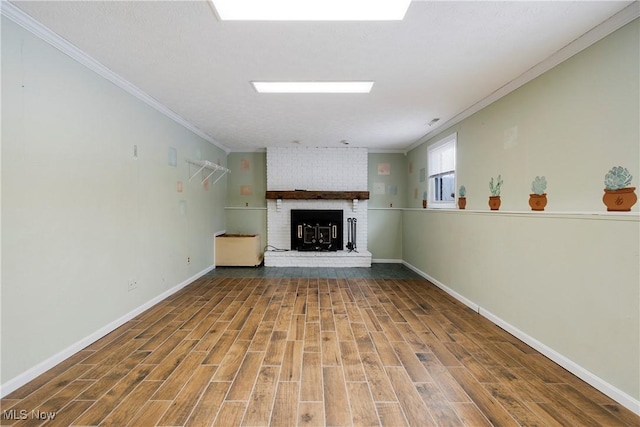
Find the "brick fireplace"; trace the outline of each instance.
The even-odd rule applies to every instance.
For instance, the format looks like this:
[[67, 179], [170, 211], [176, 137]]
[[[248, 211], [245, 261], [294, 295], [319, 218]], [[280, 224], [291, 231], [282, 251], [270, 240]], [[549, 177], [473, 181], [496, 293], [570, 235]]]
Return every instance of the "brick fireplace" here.
[[[368, 202], [367, 163], [367, 150], [360, 148], [318, 148], [296, 147], [291, 148], [271, 147], [267, 150], [267, 250], [264, 258], [266, 266], [299, 267], [371, 267], [371, 254], [367, 248], [367, 206]], [[328, 229], [312, 230], [320, 222], [312, 220], [306, 222], [309, 243], [313, 232], [316, 242], [302, 249], [294, 245], [292, 234], [304, 233], [305, 227], [300, 229], [292, 223], [292, 211], [340, 211], [341, 219], [333, 218]], [[356, 250], [348, 250], [349, 228], [354, 218], [357, 225]], [[330, 250], [323, 233], [329, 233], [330, 240], [339, 240]], [[342, 234], [338, 237], [337, 229], [342, 229]], [[324, 241], [319, 244], [319, 237]], [[335, 239], [333, 232], [335, 224]]]

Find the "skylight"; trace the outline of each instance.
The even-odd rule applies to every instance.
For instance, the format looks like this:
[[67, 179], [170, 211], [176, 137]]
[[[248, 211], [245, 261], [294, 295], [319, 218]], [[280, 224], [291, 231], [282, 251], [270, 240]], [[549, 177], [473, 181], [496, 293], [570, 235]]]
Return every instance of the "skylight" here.
[[306, 82], [267, 82], [251, 81], [252, 84], [257, 92], [262, 93], [368, 93], [370, 92], [374, 82], [370, 81], [354, 81], [344, 82], [338, 81], [328, 82], [324, 81], [320, 82], [316, 81]]
[[352, 21], [402, 20], [412, 0], [211, 0], [215, 8], [220, 20], [277, 20], [286, 21], [297, 20], [320, 21]]

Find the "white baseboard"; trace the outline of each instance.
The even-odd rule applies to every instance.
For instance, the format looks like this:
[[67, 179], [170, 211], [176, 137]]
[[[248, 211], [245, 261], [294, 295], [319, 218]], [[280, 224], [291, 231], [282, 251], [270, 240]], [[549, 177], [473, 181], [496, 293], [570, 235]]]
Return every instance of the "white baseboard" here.
[[463, 303], [469, 307], [476, 312], [479, 312], [479, 306], [470, 300], [440, 282], [426, 273], [420, 270], [407, 262], [403, 261], [402, 263], [407, 267], [415, 272], [435, 285], [459, 301]]
[[215, 266], [210, 266], [133, 310], [101, 328], [95, 332], [75, 343], [51, 357], [38, 364], [3, 384], [0, 385], [0, 399], [24, 385], [71, 356], [119, 327], [130, 320], [191, 283], [212, 270]]
[[372, 263], [403, 263], [405, 262], [401, 259], [372, 259]]
[[441, 289], [450, 295], [471, 308], [479, 314], [536, 350], [567, 370], [614, 400], [638, 415], [640, 415], [640, 401], [634, 398], [556, 351], [495, 315], [484, 309], [446, 286], [440, 282], [407, 262], [403, 261], [403, 264]]
[[506, 322], [497, 316], [480, 307], [479, 314], [486, 318], [495, 324], [538, 351], [553, 361], [603, 393], [640, 416], [640, 402], [621, 390], [605, 381], [561, 354]]

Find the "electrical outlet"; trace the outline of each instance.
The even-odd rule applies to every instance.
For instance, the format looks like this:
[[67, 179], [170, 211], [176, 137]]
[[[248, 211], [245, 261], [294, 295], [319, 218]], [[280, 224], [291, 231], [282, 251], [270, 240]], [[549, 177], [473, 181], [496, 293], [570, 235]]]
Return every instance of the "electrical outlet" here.
[[132, 291], [137, 288], [137, 281], [134, 279], [130, 279], [128, 282], [128, 288], [127, 288], [129, 292]]

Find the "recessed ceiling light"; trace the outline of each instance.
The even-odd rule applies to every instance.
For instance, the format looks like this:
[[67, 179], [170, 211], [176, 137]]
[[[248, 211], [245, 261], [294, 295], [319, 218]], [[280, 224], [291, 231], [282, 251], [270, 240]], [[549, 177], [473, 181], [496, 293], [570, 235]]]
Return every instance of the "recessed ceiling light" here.
[[438, 122], [441, 119], [439, 118], [435, 118], [431, 120], [428, 124], [428, 126], [431, 126]]
[[308, 20], [312, 21], [379, 20], [402, 20], [412, 0], [309, 0], [305, 1], [297, 0], [210, 0], [215, 8], [220, 20]]
[[346, 140], [341, 140], [340, 142], [344, 145], [349, 145], [349, 142]]
[[265, 82], [251, 81], [252, 84], [257, 92], [262, 93], [369, 93], [374, 82], [370, 81], [333, 82]]

